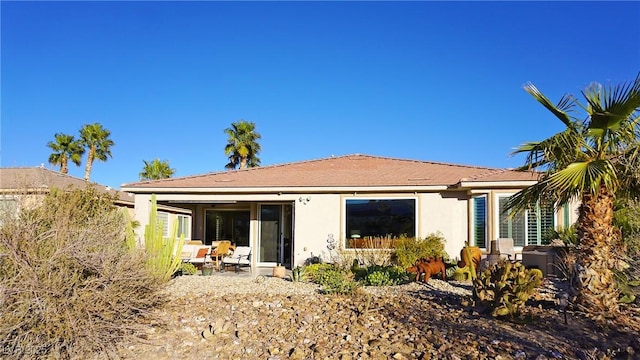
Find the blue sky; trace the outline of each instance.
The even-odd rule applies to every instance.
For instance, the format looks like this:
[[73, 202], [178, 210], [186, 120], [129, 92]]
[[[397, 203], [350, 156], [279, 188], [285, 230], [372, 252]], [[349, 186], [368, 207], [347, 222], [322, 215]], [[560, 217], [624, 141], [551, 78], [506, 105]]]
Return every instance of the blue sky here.
[[[83, 124], [98, 122], [113, 133], [113, 159], [94, 163], [90, 180], [117, 188], [122, 184], [137, 181], [144, 160], [167, 159], [178, 177], [224, 170], [226, 137], [223, 130], [239, 119], [255, 122], [263, 150], [259, 155], [263, 166], [356, 153], [390, 157], [496, 167], [516, 167], [522, 164], [523, 156], [509, 157], [513, 149], [526, 141], [541, 140], [562, 129], [558, 121], [521, 88], [531, 81], [555, 102], [566, 92], [577, 94], [591, 82], [614, 83], [633, 80], [640, 70], [640, 2], [143, 2], [1, 2], [1, 107], [0, 162], [1, 167], [44, 166], [58, 170], [47, 163], [50, 151], [46, 144], [59, 132], [76, 135]], [[79, 167], [71, 165], [69, 174], [82, 178], [85, 162]]]

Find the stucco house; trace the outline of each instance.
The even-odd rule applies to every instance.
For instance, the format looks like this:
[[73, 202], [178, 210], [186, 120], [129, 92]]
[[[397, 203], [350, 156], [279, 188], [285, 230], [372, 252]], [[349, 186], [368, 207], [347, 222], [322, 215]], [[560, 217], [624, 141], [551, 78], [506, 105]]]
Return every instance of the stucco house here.
[[[93, 186], [99, 191], [114, 196], [114, 205], [126, 209], [133, 219], [135, 202], [133, 194], [125, 192], [92, 182], [87, 182], [83, 179], [49, 169], [42, 166], [37, 167], [12, 167], [0, 168], [0, 210], [6, 210], [14, 212], [18, 211], [18, 205], [27, 206], [38, 203], [51, 189], [56, 188], [63, 190], [79, 188], [83, 189], [88, 186]], [[191, 216], [191, 210], [165, 206], [160, 208], [168, 223], [182, 215]]]
[[334, 241], [348, 249], [352, 238], [389, 235], [396, 236], [403, 235], [422, 238], [439, 231], [446, 239], [445, 250], [454, 259], [467, 241], [486, 250], [491, 241], [503, 236], [513, 238], [518, 252], [526, 245], [541, 244], [544, 229], [574, 223], [575, 208], [554, 210], [551, 203], [512, 218], [501, 211], [507, 198], [521, 189], [536, 182], [536, 174], [511, 170], [354, 154], [284, 164], [125, 184], [120, 189], [135, 194], [135, 218], [144, 226], [148, 221], [151, 197], [154, 193], [159, 204], [187, 209], [190, 213], [181, 225], [187, 238], [204, 241], [205, 245], [218, 240], [230, 240], [237, 245], [249, 245], [254, 249], [253, 266], [268, 267], [279, 263], [289, 267], [299, 265], [312, 256], [328, 257], [328, 242]]
[[132, 209], [133, 214], [134, 200], [133, 194], [129, 194], [91, 182], [87, 182], [82, 179], [48, 169], [43, 166], [37, 167], [14, 167], [0, 168], [0, 194], [2, 194], [0, 200], [7, 204], [12, 202], [16, 202], [21, 198], [27, 197], [33, 199], [28, 201], [36, 201], [46, 194], [53, 188], [65, 189], [72, 188], [84, 188], [89, 185], [95, 186], [99, 191], [116, 196], [115, 204], [121, 207]]

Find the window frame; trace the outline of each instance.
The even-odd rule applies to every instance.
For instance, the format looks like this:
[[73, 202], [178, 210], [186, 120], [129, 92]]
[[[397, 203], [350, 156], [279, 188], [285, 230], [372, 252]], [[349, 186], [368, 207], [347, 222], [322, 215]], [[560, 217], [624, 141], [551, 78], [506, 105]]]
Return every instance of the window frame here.
[[[348, 213], [347, 209], [349, 201], [369, 201], [373, 200], [378, 201], [405, 201], [409, 200], [413, 201], [413, 238], [418, 236], [419, 215], [418, 196], [412, 196], [394, 197], [386, 196], [363, 196], [361, 197], [352, 197], [344, 198], [342, 204], [343, 209], [342, 222], [342, 232], [344, 235], [343, 243], [344, 249], [349, 250], [358, 249], [358, 247], [349, 247], [349, 240], [353, 238], [349, 233], [348, 235], [349, 230], [347, 226], [348, 220]], [[399, 236], [402, 234], [396, 234], [393, 236]], [[363, 233], [363, 229], [358, 229]], [[363, 238], [368, 236], [364, 235]]]
[[191, 215], [183, 214], [176, 214], [177, 223], [177, 227], [176, 232], [178, 238], [182, 237], [181, 236], [180, 229], [182, 227], [186, 230], [184, 234], [184, 239], [191, 239], [192, 230], [191, 227], [192, 221], [192, 217]]
[[[514, 248], [518, 250], [522, 250], [524, 246], [535, 245], [542, 245], [543, 230], [541, 228], [541, 221], [542, 211], [539, 200], [535, 208], [535, 214], [531, 214], [531, 210], [526, 209], [523, 216], [524, 220], [524, 227], [523, 231], [524, 235], [524, 245], [518, 245], [518, 241], [514, 238]], [[508, 198], [516, 194], [514, 193], [499, 193], [494, 195], [494, 204], [496, 205], [494, 211], [494, 216], [495, 232], [497, 233], [497, 237], [500, 237], [501, 211], [500, 200], [503, 198]], [[532, 240], [530, 237], [531, 219], [535, 219], [537, 238]], [[551, 220], [553, 229], [557, 229], [557, 223], [555, 207], [551, 206]]]
[[[470, 224], [472, 242], [474, 246], [476, 246], [482, 249], [487, 249], [489, 241], [488, 230], [489, 232], [488, 205], [489, 198], [488, 194], [482, 194], [480, 195], [472, 196], [471, 199], [472, 214]], [[476, 236], [476, 221], [477, 217], [476, 200], [483, 199], [485, 203], [484, 206], [484, 227], [483, 232], [484, 230], [484, 246], [480, 246], [478, 243], [478, 240]]]
[[170, 215], [168, 212], [162, 211], [157, 211], [157, 221], [161, 223], [162, 223], [162, 230], [163, 238], [169, 238], [169, 225]]

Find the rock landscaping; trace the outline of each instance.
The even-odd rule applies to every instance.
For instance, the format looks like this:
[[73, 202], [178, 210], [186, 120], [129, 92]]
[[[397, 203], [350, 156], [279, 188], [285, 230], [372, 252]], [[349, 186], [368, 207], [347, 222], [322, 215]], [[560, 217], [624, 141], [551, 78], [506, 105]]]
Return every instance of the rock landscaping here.
[[625, 308], [625, 317], [606, 324], [596, 323], [580, 314], [569, 311], [566, 325], [555, 298], [563, 283], [548, 280], [527, 307], [525, 319], [510, 322], [496, 319], [487, 314], [479, 313], [471, 305], [471, 285], [467, 283], [447, 282], [431, 278], [427, 284], [420, 283], [383, 287], [367, 287], [351, 296], [320, 294], [318, 285], [271, 277], [183, 276], [172, 279], [165, 293], [171, 298], [167, 305], [157, 310], [158, 324], [148, 327], [139, 341], [122, 343], [117, 357], [129, 359], [351, 359], [640, 359], [639, 313], [635, 307]]

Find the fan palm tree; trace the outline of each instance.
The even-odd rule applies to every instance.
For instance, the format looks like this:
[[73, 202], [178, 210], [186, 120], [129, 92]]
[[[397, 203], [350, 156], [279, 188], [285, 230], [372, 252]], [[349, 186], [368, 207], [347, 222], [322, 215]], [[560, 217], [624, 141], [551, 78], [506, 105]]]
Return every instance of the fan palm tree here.
[[89, 180], [90, 174], [94, 160], [107, 161], [107, 157], [112, 157], [111, 151], [111, 147], [116, 144], [109, 138], [110, 134], [109, 130], [103, 128], [101, 124], [97, 123], [92, 124], [85, 124], [80, 130], [81, 143], [88, 149], [88, 155], [84, 178], [85, 182]]
[[[613, 224], [614, 200], [616, 193], [621, 190], [630, 191], [637, 185], [637, 174], [631, 175], [624, 165], [637, 164], [640, 147], [638, 128], [640, 104], [640, 73], [634, 81], [611, 86], [605, 86], [595, 83], [581, 92], [586, 104], [567, 94], [555, 105], [532, 84], [525, 85], [525, 90], [562, 122], [566, 129], [542, 141], [526, 143], [517, 148], [514, 153], [526, 153], [525, 165], [520, 170], [538, 170], [540, 174], [539, 182], [517, 193], [507, 202], [507, 209], [513, 212], [525, 209], [540, 199], [551, 199], [559, 207], [575, 199], [581, 202], [576, 226], [578, 235], [577, 260], [572, 281], [573, 299], [577, 306], [600, 318], [612, 317], [619, 312], [617, 287], [612, 269], [615, 268], [618, 248], [620, 241], [619, 232]], [[576, 117], [583, 112], [583, 118]]]
[[245, 169], [248, 167], [255, 167], [260, 165], [260, 159], [256, 156], [261, 150], [260, 144], [256, 141], [261, 138], [261, 135], [255, 131], [255, 123], [241, 120], [231, 123], [232, 127], [224, 130], [228, 137], [228, 142], [225, 148], [225, 154], [229, 159], [229, 163], [224, 167], [228, 169], [237, 169], [235, 168]]
[[152, 161], [148, 162], [143, 160], [144, 165], [143, 170], [139, 174], [141, 180], [155, 180], [168, 178], [172, 177], [175, 172], [175, 170], [171, 168], [168, 161], [166, 160], [161, 161], [157, 158]]
[[70, 161], [78, 166], [80, 166], [84, 152], [85, 151], [80, 141], [74, 139], [74, 135], [69, 135], [62, 133], [55, 133], [55, 141], [51, 141], [47, 143], [48, 147], [53, 150], [52, 154], [49, 157], [49, 163], [55, 166], [59, 165], [61, 174], [68, 174], [68, 161]]

